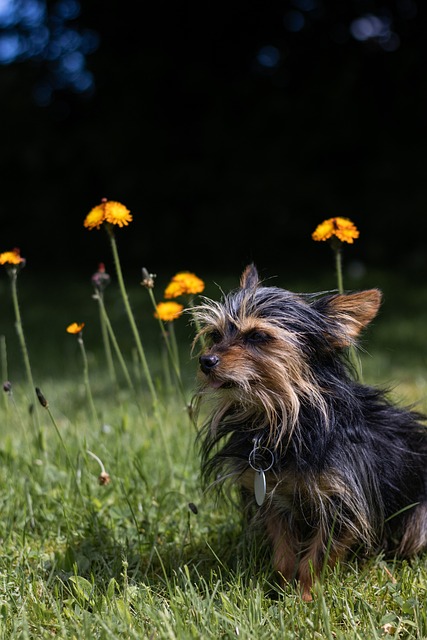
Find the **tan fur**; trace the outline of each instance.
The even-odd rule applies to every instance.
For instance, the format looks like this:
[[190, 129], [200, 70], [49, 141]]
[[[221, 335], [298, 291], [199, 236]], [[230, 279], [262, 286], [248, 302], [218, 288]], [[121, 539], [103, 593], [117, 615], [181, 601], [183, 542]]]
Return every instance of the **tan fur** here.
[[366, 327], [373, 319], [377, 314], [381, 303], [382, 295], [378, 289], [372, 289], [355, 293], [335, 296], [329, 303], [329, 314], [332, 319], [339, 323], [341, 330], [341, 334], [339, 338], [335, 340], [335, 346], [342, 347], [349, 346], [359, 335], [362, 329]]
[[[421, 436], [420, 414], [400, 411], [387, 401], [384, 394], [355, 381], [345, 351], [354, 347], [360, 332], [375, 318], [381, 303], [381, 292], [375, 289], [349, 294], [297, 294], [274, 287], [262, 287], [255, 266], [250, 264], [241, 275], [240, 287], [219, 303], [208, 299], [192, 311], [201, 328], [192, 345], [201, 344], [198, 402], [209, 400], [211, 407], [202, 433], [205, 439], [202, 447], [204, 475], [217, 486], [227, 479], [241, 486], [246, 505], [254, 508], [253, 519], [271, 542], [273, 566], [286, 581], [299, 580], [304, 601], [312, 600], [313, 579], [320, 578], [325, 565], [333, 566], [355, 548], [370, 552], [381, 545], [395, 549], [403, 556], [410, 556], [427, 547], [427, 507], [425, 501], [399, 520], [400, 502], [393, 473], [384, 467], [378, 452], [386, 441], [402, 479], [408, 478], [407, 467], [414, 468], [414, 482], [410, 494], [406, 479], [403, 495], [411, 495], [414, 502], [424, 500], [423, 485], [426, 445]], [[260, 456], [259, 472], [265, 473], [266, 489], [265, 500], [259, 499], [259, 483], [255, 473], [252, 455], [257, 449]], [[390, 504], [398, 504], [396, 526], [390, 526]], [[418, 442], [424, 452], [418, 453]]]

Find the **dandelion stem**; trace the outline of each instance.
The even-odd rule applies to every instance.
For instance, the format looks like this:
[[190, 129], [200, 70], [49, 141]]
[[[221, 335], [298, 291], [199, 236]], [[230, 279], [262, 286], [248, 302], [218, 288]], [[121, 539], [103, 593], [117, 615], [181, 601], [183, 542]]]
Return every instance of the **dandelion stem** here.
[[[337, 278], [338, 290], [340, 294], [344, 293], [343, 281], [342, 268], [342, 260], [341, 241], [339, 245], [333, 244], [333, 248], [335, 256], [335, 261]], [[358, 354], [353, 344], [349, 346], [349, 352], [350, 358], [357, 374], [358, 379], [361, 381], [363, 376], [361, 362]]]
[[48, 413], [50, 419], [54, 427], [64, 451], [69, 464], [74, 473], [75, 474], [76, 474], [76, 470], [75, 466], [70, 457], [64, 441], [62, 437], [61, 433], [54, 418], [49, 406], [47, 406], [46, 409]]
[[[1, 372], [3, 384], [8, 380], [8, 375], [7, 354], [6, 339], [4, 335], [0, 335], [0, 348], [1, 368]], [[9, 409], [9, 403], [8, 398], [6, 393], [3, 394], [6, 411], [10, 410]]]
[[107, 225], [107, 229], [110, 240], [119, 285], [125, 307], [138, 352], [139, 357], [141, 361], [146, 379], [148, 384], [154, 406], [157, 406], [158, 400], [157, 395], [151, 375], [148, 365], [144, 350], [142, 345], [137, 327], [129, 301], [124, 281], [116, 242], [113, 230]]
[[103, 463], [99, 457], [95, 454], [89, 450], [85, 450], [92, 458], [96, 460], [99, 465], [101, 469], [100, 475], [98, 476], [98, 480], [99, 484], [104, 485], [105, 485], [109, 484], [110, 480], [110, 476], [106, 471]]
[[27, 431], [24, 424], [19, 408], [15, 401], [12, 389], [11, 383], [7, 381], [3, 383], [3, 389], [5, 393], [5, 397], [8, 403], [7, 411], [9, 408], [9, 403], [11, 404], [17, 416], [24, 433], [27, 442]]
[[[119, 346], [110, 321], [107, 313], [103, 299], [100, 295], [95, 296], [97, 297], [100, 309], [100, 314], [102, 318], [103, 324], [107, 331], [115, 352], [118, 359], [123, 372], [123, 374], [130, 389], [134, 394], [135, 391], [129, 372]], [[108, 338], [107, 340], [109, 345]]]
[[70, 467], [73, 472], [75, 482], [78, 493], [82, 501], [84, 501], [80, 486], [77, 477], [77, 470], [69, 454], [62, 436], [55, 419], [50, 409], [49, 404], [39, 387], [35, 387], [35, 395], [38, 401], [47, 412], [56, 432]]
[[101, 292], [94, 297], [98, 300], [99, 305], [100, 317], [101, 332], [103, 341], [107, 364], [112, 384], [117, 386], [117, 380], [113, 361], [110, 342], [109, 337], [109, 330], [107, 326], [107, 321], [106, 314], [103, 302], [103, 297]]
[[176, 365], [176, 369], [180, 372], [179, 352], [176, 337], [175, 330], [173, 322], [169, 323], [169, 331], [171, 346], [171, 348]]
[[154, 412], [158, 421], [160, 433], [162, 439], [166, 457], [172, 471], [172, 463], [169, 450], [168, 443], [166, 439], [162, 425], [162, 419], [159, 410], [158, 398], [151, 375], [146, 357], [135, 320], [133, 315], [124, 281], [116, 242], [113, 230], [108, 223], [106, 227], [109, 236], [119, 285], [128, 318], [134, 338], [139, 357], [149, 388], [151, 394]]
[[342, 256], [341, 247], [335, 247], [334, 250], [335, 256], [336, 274], [337, 276], [338, 290], [341, 295], [344, 291], [343, 285], [342, 266]]
[[[183, 386], [177, 353], [176, 340], [175, 341], [175, 348], [171, 344], [171, 340], [168, 334], [165, 328], [164, 323], [160, 318], [159, 320], [159, 324], [169, 356], [180, 390], [185, 400], [185, 392]], [[155, 297], [152, 288], [148, 288], [149, 295], [154, 309], [155, 311], [157, 309], [157, 305]]]
[[87, 356], [83, 340], [82, 333], [80, 332], [77, 337], [77, 340], [81, 351], [83, 362], [83, 366], [84, 380], [86, 391], [87, 397], [94, 422], [98, 424], [98, 417], [93, 398], [90, 384], [89, 375], [89, 370]]
[[[187, 400], [186, 394], [181, 375], [178, 350], [175, 333], [171, 322], [170, 332], [168, 336], [163, 322], [159, 317], [159, 324], [173, 369], [178, 384], [179, 390], [183, 398], [188, 415], [193, 426], [196, 427], [193, 413], [191, 405]], [[147, 287], [154, 310], [157, 310], [157, 303], [153, 291], [151, 287]]]
[[25, 367], [27, 379], [31, 392], [33, 408], [32, 414], [35, 428], [36, 428], [39, 441], [39, 445], [42, 450], [44, 450], [44, 443], [39, 420], [38, 409], [38, 405], [28, 351], [25, 339], [22, 322], [18, 298], [17, 283], [17, 269], [15, 268], [8, 269], [10, 278], [12, 298], [15, 316], [15, 325], [20, 345]]
[[101, 469], [101, 473], [106, 473], [105, 468], [100, 458], [95, 454], [89, 450], [87, 448], [86, 452], [93, 458], [97, 461]]

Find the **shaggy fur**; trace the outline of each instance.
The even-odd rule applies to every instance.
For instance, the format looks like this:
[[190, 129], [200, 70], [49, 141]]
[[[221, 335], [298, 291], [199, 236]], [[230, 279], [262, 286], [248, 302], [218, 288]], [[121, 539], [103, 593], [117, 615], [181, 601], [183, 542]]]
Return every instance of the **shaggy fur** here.
[[[200, 330], [195, 342], [201, 342], [198, 402], [209, 401], [209, 418], [199, 434], [204, 481], [219, 485], [226, 480], [239, 484], [246, 504], [253, 505], [256, 519], [271, 543], [273, 565], [285, 582], [298, 579], [304, 600], [310, 600], [313, 582], [320, 574], [325, 563], [331, 566], [357, 547], [371, 553], [380, 549], [405, 557], [420, 553], [427, 545], [427, 432], [422, 414], [392, 405], [383, 391], [360, 383], [354, 378], [348, 357], [349, 346], [355, 345], [360, 331], [377, 315], [382, 295], [377, 289], [348, 294], [297, 294], [272, 286], [262, 286], [255, 265], [249, 265], [241, 276], [240, 288], [223, 297], [221, 302], [205, 299], [195, 311]], [[265, 499], [254, 501], [255, 475], [262, 475], [266, 484]]]

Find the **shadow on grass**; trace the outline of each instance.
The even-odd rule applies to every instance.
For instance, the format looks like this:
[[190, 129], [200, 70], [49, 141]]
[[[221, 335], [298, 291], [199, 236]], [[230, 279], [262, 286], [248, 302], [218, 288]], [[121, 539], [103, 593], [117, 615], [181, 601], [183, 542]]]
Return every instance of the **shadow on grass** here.
[[[178, 586], [184, 588], [188, 580], [194, 587], [211, 584], [220, 578], [221, 584], [237, 584], [246, 589], [260, 576], [265, 582], [265, 596], [277, 600], [280, 588], [277, 576], [271, 567], [270, 548], [255, 532], [249, 530], [245, 532], [239, 524], [234, 525], [234, 521], [222, 523], [220, 529], [193, 536], [191, 520], [196, 516], [189, 510], [188, 526], [183, 539], [175, 543], [166, 540], [154, 525], [150, 534], [132, 535], [130, 531], [120, 541], [113, 533], [110, 526], [97, 515], [93, 517], [80, 538], [69, 543], [63, 554], [56, 554], [55, 569], [50, 575], [61, 582], [65, 595], [79, 600], [79, 605], [84, 606], [78, 593], [83, 579], [101, 597], [107, 595], [112, 580], [122, 592], [132, 585], [138, 588], [144, 586], [154, 593], [166, 594]], [[93, 598], [86, 598], [87, 609], [93, 609]]]

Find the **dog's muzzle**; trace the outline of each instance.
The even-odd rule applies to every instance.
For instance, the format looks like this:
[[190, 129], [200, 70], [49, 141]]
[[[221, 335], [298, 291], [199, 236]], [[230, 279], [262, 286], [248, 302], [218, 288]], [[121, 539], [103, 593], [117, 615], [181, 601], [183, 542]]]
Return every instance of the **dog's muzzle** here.
[[203, 373], [207, 375], [217, 366], [220, 360], [218, 356], [214, 355], [203, 355], [199, 357], [199, 361], [200, 367]]

